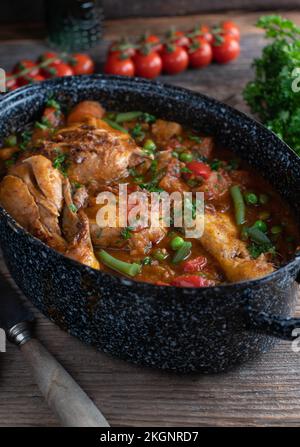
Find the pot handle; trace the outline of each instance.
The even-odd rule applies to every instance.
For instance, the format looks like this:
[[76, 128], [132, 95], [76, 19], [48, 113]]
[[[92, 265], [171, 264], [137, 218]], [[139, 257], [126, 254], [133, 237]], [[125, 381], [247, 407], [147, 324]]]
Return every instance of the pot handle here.
[[247, 306], [244, 310], [244, 317], [247, 330], [252, 330], [265, 335], [270, 335], [281, 339], [290, 340], [294, 340], [300, 336], [300, 318], [286, 317], [281, 317], [268, 314], [264, 312], [260, 312], [252, 309], [251, 306]]
[[[288, 340], [294, 340], [300, 336], [300, 318], [288, 317], [283, 317], [271, 315], [264, 312], [260, 312], [251, 308], [250, 304], [244, 308], [244, 320], [246, 325], [246, 329], [255, 331], [262, 334], [266, 335], [270, 335], [281, 339]], [[295, 280], [300, 285], [300, 269], [295, 279]], [[300, 260], [300, 252], [298, 256]]]

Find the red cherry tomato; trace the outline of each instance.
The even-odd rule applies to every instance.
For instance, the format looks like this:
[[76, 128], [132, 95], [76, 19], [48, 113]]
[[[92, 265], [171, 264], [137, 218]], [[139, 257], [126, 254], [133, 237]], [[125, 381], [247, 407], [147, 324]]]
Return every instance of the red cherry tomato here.
[[75, 75], [81, 75], [90, 74], [94, 73], [95, 66], [94, 62], [90, 56], [86, 54], [80, 53], [76, 53], [78, 54], [73, 54], [70, 61], [70, 64], [72, 68]]
[[161, 55], [163, 67], [163, 71], [169, 74], [175, 74], [183, 71], [187, 68], [189, 61], [188, 54], [186, 50], [182, 47], [177, 45], [165, 45], [162, 51]]
[[235, 23], [231, 21], [223, 21], [221, 24], [221, 32], [225, 33], [223, 34], [228, 34], [233, 38], [238, 41], [240, 40], [240, 30], [238, 26]]
[[212, 49], [210, 44], [202, 38], [202, 39], [198, 38], [198, 39], [192, 41], [191, 45], [190, 46], [188, 54], [189, 54], [189, 65], [194, 68], [200, 68], [206, 66], [211, 63], [213, 55], [212, 53]]
[[238, 41], [234, 39], [229, 35], [216, 35], [212, 46], [213, 54], [213, 58], [216, 62], [221, 63], [227, 63], [232, 60], [236, 59], [240, 53], [240, 46]]
[[201, 25], [199, 29], [200, 34], [200, 38], [201, 37], [209, 43], [211, 44], [213, 41], [213, 35], [210, 30], [210, 28], [206, 25]]
[[176, 278], [175, 277], [171, 283], [172, 286], [185, 287], [206, 287], [215, 285], [214, 281], [208, 279], [204, 277], [195, 275], [190, 275], [188, 276], [180, 276]]
[[187, 48], [189, 45], [189, 39], [183, 32], [179, 31], [175, 31], [174, 35], [174, 39], [173, 41], [176, 45], [181, 46], [185, 48]]
[[108, 55], [104, 69], [104, 72], [108, 74], [120, 75], [127, 76], [134, 76], [135, 72], [135, 68], [132, 59], [119, 52], [114, 52], [114, 53]]
[[161, 73], [162, 67], [162, 61], [160, 56], [156, 51], [152, 51], [147, 54], [142, 54], [144, 52], [138, 51], [133, 59], [135, 66], [136, 75], [145, 78], [152, 79], [156, 77]]
[[9, 91], [16, 90], [14, 89], [18, 88], [18, 83], [16, 78], [13, 78], [9, 79], [13, 74], [14, 73], [7, 72], [6, 75], [6, 89]]
[[206, 266], [207, 262], [207, 258], [204, 256], [199, 256], [195, 258], [190, 260], [184, 261], [182, 265], [183, 269], [184, 272], [188, 273], [192, 273], [200, 271]]
[[123, 56], [132, 57], [134, 56], [136, 51], [135, 46], [135, 45], [128, 40], [123, 38], [119, 40], [112, 43], [109, 48], [108, 52], [109, 56], [111, 54], [122, 54]]
[[207, 25], [202, 25], [196, 27], [188, 33], [188, 37], [189, 36], [191, 40], [197, 39], [198, 38], [202, 40], [204, 39], [206, 41], [210, 44], [213, 42], [213, 35], [210, 29]]
[[186, 166], [191, 172], [192, 170], [191, 175], [200, 176], [205, 180], [209, 178], [212, 172], [210, 166], [203, 162], [197, 161], [195, 160], [187, 163], [186, 162]]
[[45, 80], [45, 77], [39, 74], [33, 76], [29, 75], [25, 75], [19, 79], [18, 85], [21, 86], [22, 86]]
[[17, 82], [19, 86], [25, 85], [28, 84], [28, 79], [39, 74], [39, 68], [36, 63], [30, 60], [23, 60], [18, 63], [14, 66], [13, 73], [15, 74], [19, 74], [25, 70], [29, 70], [26, 74], [19, 76]]
[[70, 76], [74, 74], [73, 69], [67, 64], [63, 62], [58, 63], [57, 62], [49, 64], [46, 68], [45, 66], [43, 70], [42, 73], [46, 78]]
[[57, 53], [53, 52], [44, 52], [38, 59], [38, 63], [41, 63], [49, 61], [49, 63], [57, 64], [62, 62], [61, 58], [59, 57]]
[[144, 35], [140, 40], [140, 45], [143, 46], [148, 45], [154, 51], [158, 52], [158, 53], [162, 50], [163, 46], [159, 37], [153, 34], [148, 34], [150, 35]]

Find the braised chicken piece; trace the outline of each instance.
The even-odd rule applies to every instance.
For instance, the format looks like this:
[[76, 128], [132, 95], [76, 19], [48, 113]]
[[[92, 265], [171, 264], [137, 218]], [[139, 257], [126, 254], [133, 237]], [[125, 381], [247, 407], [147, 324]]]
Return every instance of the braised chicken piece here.
[[200, 240], [204, 248], [217, 260], [224, 271], [229, 281], [234, 282], [258, 278], [266, 275], [274, 270], [274, 266], [269, 262], [263, 253], [256, 259], [251, 259], [245, 243], [239, 239], [238, 230], [234, 224], [231, 217], [224, 213], [215, 213], [205, 212], [205, 219], [204, 232]]
[[[93, 268], [163, 286], [190, 287], [209, 287], [230, 282], [247, 281], [268, 275], [291, 258], [299, 247], [299, 229], [287, 204], [265, 180], [227, 148], [222, 148], [214, 137], [185, 127], [178, 123], [164, 120], [142, 111], [108, 112], [98, 102], [89, 100], [80, 102], [67, 114], [56, 100], [49, 99], [38, 121], [19, 134], [6, 138], [0, 151], [0, 203], [17, 222], [33, 235], [66, 256]], [[204, 198], [205, 215], [199, 214], [200, 206]], [[193, 233], [190, 228], [203, 228], [203, 232]], [[169, 207], [169, 216], [164, 214], [166, 203]], [[126, 190], [125, 198], [119, 193]]]

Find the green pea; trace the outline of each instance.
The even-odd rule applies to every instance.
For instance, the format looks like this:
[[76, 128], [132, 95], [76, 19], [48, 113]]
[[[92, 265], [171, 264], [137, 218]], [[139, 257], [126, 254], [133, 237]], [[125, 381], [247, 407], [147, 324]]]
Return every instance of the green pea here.
[[268, 220], [270, 217], [270, 212], [266, 211], [261, 211], [258, 215], [259, 219], [265, 221], [263, 220]]
[[267, 231], [267, 226], [265, 222], [261, 220], [257, 220], [254, 224], [253, 227], [258, 228], [260, 231], [265, 232]]
[[179, 155], [179, 159], [184, 162], [189, 162], [193, 160], [193, 155], [190, 153], [184, 152]]
[[184, 243], [185, 242], [184, 239], [179, 236], [176, 236], [171, 240], [170, 245], [173, 250], [176, 251], [180, 249]]
[[147, 151], [151, 151], [151, 152], [155, 150], [156, 149], [156, 145], [153, 140], [149, 139], [147, 139], [143, 146], [143, 150], [144, 149]]
[[246, 192], [244, 195], [244, 196], [246, 203], [246, 204], [250, 205], [254, 205], [258, 203], [258, 198], [256, 194], [250, 192]]
[[272, 227], [271, 230], [270, 230], [273, 235], [276, 235], [281, 233], [283, 229], [282, 230], [282, 226], [278, 225], [276, 225]]
[[259, 195], [259, 200], [260, 204], [264, 205], [265, 204], [269, 201], [269, 196], [267, 194], [263, 194], [263, 193]]

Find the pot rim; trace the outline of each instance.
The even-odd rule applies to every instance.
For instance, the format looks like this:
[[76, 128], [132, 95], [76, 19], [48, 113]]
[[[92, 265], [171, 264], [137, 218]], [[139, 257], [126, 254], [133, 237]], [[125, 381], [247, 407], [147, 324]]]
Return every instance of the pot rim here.
[[[293, 162], [298, 163], [300, 168], [300, 159], [293, 150], [274, 133], [255, 119], [240, 111], [216, 99], [201, 93], [192, 91], [185, 88], [172, 85], [158, 81], [148, 80], [135, 77], [127, 78], [121, 76], [111, 75], [93, 74], [95, 75], [75, 76], [71, 76], [47, 80], [35, 84], [23, 86], [14, 91], [5, 94], [4, 98], [0, 98], [1, 109], [5, 108], [6, 101], [8, 102], [7, 107], [11, 107], [11, 102], [15, 99], [20, 103], [25, 95], [30, 89], [33, 93], [45, 85], [66, 86], [75, 79], [84, 83], [92, 80], [107, 83], [111, 81], [115, 81], [123, 86], [149, 86], [152, 92], [154, 88], [161, 89], [161, 93], [170, 92], [176, 92], [197, 98], [197, 97], [219, 108], [221, 107], [234, 116], [239, 116], [243, 121], [253, 125], [274, 137], [281, 146], [287, 151]], [[270, 282], [285, 269], [294, 267], [298, 265], [300, 270], [300, 251], [296, 252], [293, 258], [269, 274], [260, 278], [230, 283], [226, 283], [214, 286], [194, 288], [159, 285], [135, 280], [127, 277], [121, 277], [105, 271], [98, 270], [67, 257], [61, 253], [55, 250], [31, 234], [15, 221], [5, 209], [0, 206], [0, 215], [7, 220], [9, 225], [17, 232], [30, 239], [32, 243], [39, 245], [51, 253], [62, 258], [67, 262], [77, 268], [79, 267], [94, 274], [107, 276], [120, 283], [132, 286], [146, 288], [153, 287], [154, 289], [163, 288], [173, 291], [180, 289], [182, 292], [194, 294], [203, 291], [222, 289], [223, 290], [229, 290], [238, 286], [245, 288], [253, 287]], [[157, 91], [154, 95], [160, 95]]]

